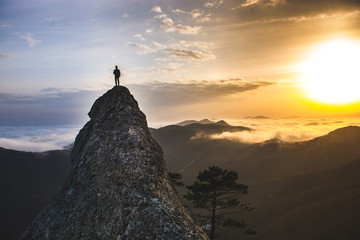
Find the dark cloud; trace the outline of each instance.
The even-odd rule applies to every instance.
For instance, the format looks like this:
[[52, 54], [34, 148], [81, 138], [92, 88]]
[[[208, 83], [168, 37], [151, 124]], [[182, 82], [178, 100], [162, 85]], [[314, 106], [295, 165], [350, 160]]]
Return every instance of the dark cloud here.
[[90, 109], [91, 105], [101, 93], [96, 91], [69, 89], [64, 89], [48, 88], [42, 90], [42, 93], [34, 96], [28, 95], [22, 95], [6, 93], [0, 93], [0, 123], [3, 125], [47, 125], [70, 124], [82, 123], [88, 119], [87, 113]]
[[128, 87], [137, 94], [138, 94], [140, 99], [146, 99], [143, 104], [150, 104], [154, 106], [174, 105], [195, 104], [213, 101], [230, 96], [234, 96], [243, 92], [255, 90], [259, 88], [269, 86], [275, 84], [272, 82], [263, 81], [249, 82], [240, 79], [228, 79], [230, 80], [210, 81], [202, 81], [183, 83], [156, 82], [144, 84], [132, 84]]
[[259, 116], [249, 116], [244, 118], [247, 119], [257, 119], [258, 120], [271, 119], [270, 117], [265, 116], [261, 115], [257, 115]]
[[82, 105], [86, 102], [88, 102], [88, 97], [96, 95], [100, 93], [96, 91], [87, 90], [69, 89], [49, 88], [45, 88], [47, 89], [42, 89], [40, 94], [36, 95], [10, 94], [12, 93], [0, 93], [0, 104], [41, 104], [45, 106], [60, 106], [64, 107], [71, 106], [77, 107]]
[[0, 59], [3, 59], [11, 57], [10, 56], [6, 54], [0, 53]]
[[318, 122], [312, 122], [305, 125], [308, 126], [316, 126], [322, 124]]

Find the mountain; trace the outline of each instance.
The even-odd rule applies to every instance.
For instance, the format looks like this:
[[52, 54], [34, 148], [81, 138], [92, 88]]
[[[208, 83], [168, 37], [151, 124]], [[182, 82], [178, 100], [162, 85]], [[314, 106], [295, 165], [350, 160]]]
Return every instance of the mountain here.
[[247, 127], [241, 126], [232, 126], [224, 121], [217, 121], [219, 122], [202, 124], [200, 123], [194, 123], [183, 126], [176, 125], [172, 125], [157, 129], [151, 128], [150, 129], [152, 136], [160, 141], [160, 145], [163, 146], [167, 141], [171, 139], [170, 143], [173, 144], [175, 143], [172, 141], [179, 142], [187, 142], [192, 139], [199, 138], [208, 137], [212, 135], [220, 134], [226, 132], [235, 132], [248, 131], [252, 131], [252, 129]]
[[198, 172], [213, 164], [238, 171], [240, 179], [248, 182], [263, 179], [317, 171], [321, 171], [347, 164], [360, 156], [360, 150], [359, 146], [360, 138], [360, 128], [352, 126], [336, 130], [324, 136], [309, 141], [299, 142], [285, 142], [278, 139], [271, 139], [261, 143], [252, 144], [226, 139], [209, 138], [208, 135], [222, 132], [219, 130], [207, 129], [208, 124], [203, 126], [191, 125], [187, 128], [176, 126], [171, 126], [158, 129], [151, 129], [152, 136], [159, 142], [163, 149], [167, 165], [170, 171], [181, 172], [190, 182], [194, 180]]
[[[360, 231], [356, 224], [360, 221], [360, 209], [356, 200], [360, 198], [360, 148], [360, 127], [350, 126], [333, 131], [328, 134], [309, 141], [290, 143], [275, 138], [256, 144], [248, 144], [226, 139], [200, 138], [184, 138], [173, 133], [171, 139], [166, 131], [162, 129], [155, 130], [153, 135], [159, 143], [164, 145], [164, 154], [169, 170], [182, 173], [185, 184], [192, 183], [199, 172], [214, 164], [226, 169], [234, 170], [239, 173], [239, 182], [247, 184], [249, 188], [249, 193], [243, 197], [243, 201], [254, 203], [255, 211], [247, 213], [235, 214], [234, 218], [240, 220], [244, 218], [251, 228], [257, 229], [258, 233], [254, 236], [243, 236], [244, 239], [258, 239], [265, 240], [292, 239], [296, 240], [307, 239], [359, 239]], [[218, 231], [222, 239], [235, 239], [243, 233], [239, 230], [225, 228]], [[178, 190], [185, 192], [184, 188]]]
[[[209, 119], [204, 119], [199, 121], [195, 120], [186, 120], [176, 124], [175, 125], [184, 127], [185, 126], [196, 124], [198, 124], [197, 126], [199, 126], [199, 124], [203, 125], [207, 124], [210, 125], [216, 126], [217, 125], [230, 126], [226, 121], [222, 120], [216, 122], [208, 120]], [[251, 130], [249, 129], [247, 128], [247, 130]], [[232, 127], [235, 128], [237, 127]]]
[[260, 115], [256, 116], [249, 116], [244, 118], [247, 119], [259, 119], [257, 120], [271, 119], [271, 118], [266, 116]]
[[30, 223], [34, 218], [50, 201], [59, 188], [69, 172], [71, 167], [69, 150], [60, 150], [37, 153], [17, 151], [0, 148], [0, 190], [1, 194], [0, 203], [0, 235], [2, 239], [18, 239], [21, 233]]
[[[242, 213], [234, 216], [238, 221], [245, 219], [250, 228], [255, 229], [258, 233], [254, 235], [244, 235], [242, 229], [228, 228], [219, 229], [219, 239], [259, 239], [263, 240], [292, 239], [296, 240], [305, 239], [323, 240], [336, 239], [354, 240], [359, 239], [360, 231], [357, 226], [360, 221], [360, 209], [357, 202], [360, 197], [360, 128], [351, 126], [335, 130], [328, 134], [309, 141], [297, 142], [285, 142], [275, 138], [261, 143], [251, 144], [225, 139], [215, 139], [207, 136], [214, 134], [220, 134], [224, 131], [232, 130], [241, 132], [243, 128], [233, 129], [201, 124], [190, 125], [186, 126], [169, 126], [158, 129], [150, 129], [152, 136], [161, 145], [168, 170], [172, 172], [179, 172], [184, 176], [183, 181], [188, 184], [192, 184], [199, 172], [214, 164], [224, 168], [234, 170], [239, 173], [239, 182], [247, 184], [249, 188], [249, 193], [243, 197], [243, 201], [249, 201], [255, 206], [255, 211]], [[3, 177], [1, 182], [5, 182], [10, 186], [15, 186], [8, 201], [19, 195], [24, 199], [23, 193], [34, 196], [38, 194], [22, 175], [17, 173], [21, 167], [17, 166], [8, 171], [7, 177], [17, 178], [17, 186]], [[25, 217], [29, 219], [35, 215], [13, 205], [9, 211], [12, 215], [12, 219], [19, 221]], [[4, 156], [2, 150], [0, 154], [0, 159], [7, 163], [20, 152], [7, 150], [8, 154]], [[3, 227], [9, 231], [12, 227], [16, 232], [16, 226], [7, 226], [7, 219], [2, 218]], [[15, 191], [22, 185], [27, 186], [27, 192]], [[43, 188], [50, 189], [47, 185], [51, 177], [43, 181]], [[26, 171], [36, 171], [30, 163], [26, 167]], [[29, 202], [28, 208], [32, 208], [33, 204], [41, 205], [41, 202]], [[181, 196], [187, 190], [183, 188], [177, 188]], [[31, 162], [35, 160], [27, 155], [20, 156], [27, 159]], [[69, 156], [63, 155], [65, 162], [70, 162]], [[45, 154], [43, 160], [52, 161]], [[51, 168], [49, 175], [53, 173], [56, 168]], [[60, 151], [53, 153], [64, 154]], [[17, 227], [17, 231], [24, 230]]]
[[206, 235], [194, 223], [189, 214], [180, 201], [173, 187], [169, 184], [161, 148], [151, 136], [148, 129], [145, 115], [141, 112], [136, 101], [127, 88], [118, 86], [112, 89], [96, 100], [89, 113], [90, 120], [79, 133], [75, 141], [71, 156], [72, 165], [69, 175], [62, 186], [48, 206], [39, 214], [19, 239], [145, 239], [207, 239]]
[[215, 122], [208, 120], [210, 119], [204, 119], [199, 121], [195, 120], [186, 120], [176, 124], [176, 125], [180, 126], [184, 126], [196, 123], [205, 124], [210, 124]]
[[360, 209], [358, 205], [358, 200], [360, 196], [360, 158], [351, 161], [340, 166], [329, 169], [299, 174], [293, 174], [286, 177], [277, 177], [249, 184], [250, 193], [244, 200], [252, 202], [257, 209], [250, 214], [246, 214], [248, 224], [258, 230], [258, 234], [257, 239], [277, 240], [280, 239], [291, 239], [298, 240], [305, 239], [316, 240], [335, 239], [354, 240], [359, 239], [360, 233], [358, 226], [360, 219]]

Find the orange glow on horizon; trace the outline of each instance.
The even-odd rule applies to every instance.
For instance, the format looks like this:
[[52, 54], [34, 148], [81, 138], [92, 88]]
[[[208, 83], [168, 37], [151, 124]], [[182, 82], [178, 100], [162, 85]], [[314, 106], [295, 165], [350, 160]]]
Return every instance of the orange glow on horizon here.
[[311, 108], [316, 110], [320, 112], [325, 112], [337, 114], [350, 114], [354, 113], [354, 114], [360, 111], [360, 100], [356, 102], [345, 104], [340, 104], [322, 103], [315, 100], [309, 99], [305, 99], [304, 101], [305, 105], [309, 106]]

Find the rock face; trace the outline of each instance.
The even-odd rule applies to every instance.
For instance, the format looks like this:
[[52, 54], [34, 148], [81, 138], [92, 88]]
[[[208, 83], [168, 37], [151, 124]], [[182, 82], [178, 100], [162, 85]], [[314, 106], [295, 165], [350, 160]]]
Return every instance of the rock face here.
[[114, 239], [118, 240], [155, 239], [208, 239], [204, 233], [194, 223], [190, 216], [181, 203], [173, 189], [166, 179], [166, 171], [162, 151], [160, 147], [151, 136], [148, 129], [145, 115], [140, 110], [136, 101], [126, 87], [115, 87], [96, 100], [89, 114], [91, 119], [77, 135], [72, 154], [72, 168], [69, 176], [51, 203], [38, 215], [34, 221], [23, 234], [21, 239]]

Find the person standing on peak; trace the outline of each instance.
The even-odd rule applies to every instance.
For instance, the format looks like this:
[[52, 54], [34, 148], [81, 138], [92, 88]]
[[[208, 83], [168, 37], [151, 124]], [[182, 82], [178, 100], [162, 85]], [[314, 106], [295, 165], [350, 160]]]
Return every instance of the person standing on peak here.
[[118, 66], [115, 66], [115, 68], [113, 72], [113, 73], [115, 76], [115, 86], [120, 86], [119, 77], [120, 79], [121, 74], [120, 69], [119, 71]]

